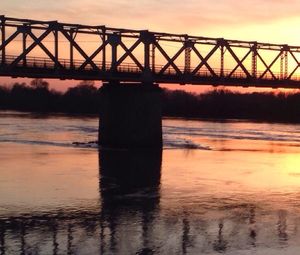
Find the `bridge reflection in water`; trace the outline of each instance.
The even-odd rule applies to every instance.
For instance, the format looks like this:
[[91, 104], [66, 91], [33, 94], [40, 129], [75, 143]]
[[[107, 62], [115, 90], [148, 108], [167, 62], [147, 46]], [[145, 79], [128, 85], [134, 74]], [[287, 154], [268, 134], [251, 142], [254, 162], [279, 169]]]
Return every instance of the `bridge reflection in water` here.
[[[161, 203], [162, 190], [161, 184], [161, 173], [162, 151], [107, 151], [99, 152], [100, 179], [99, 185], [101, 205], [99, 211], [83, 211], [71, 212], [67, 210], [54, 213], [42, 215], [35, 213], [21, 217], [9, 217], [0, 219], [0, 254], [139, 254], [189, 254], [194, 252], [219, 252], [230, 251], [234, 252], [240, 249], [254, 249], [260, 242], [273, 246], [285, 247], [292, 233], [288, 233], [287, 220], [287, 214], [283, 211], [279, 212], [273, 226], [267, 226], [266, 229], [273, 229], [277, 231], [264, 234], [264, 223], [259, 223], [257, 217], [257, 207], [252, 204], [239, 205], [239, 211], [230, 211], [230, 216], [225, 214], [218, 220], [212, 220], [205, 215], [191, 213], [188, 208], [183, 214], [178, 210], [174, 211]], [[209, 210], [208, 213], [214, 214], [217, 210]], [[262, 241], [258, 241], [258, 233]], [[193, 203], [192, 207], [198, 206]]]

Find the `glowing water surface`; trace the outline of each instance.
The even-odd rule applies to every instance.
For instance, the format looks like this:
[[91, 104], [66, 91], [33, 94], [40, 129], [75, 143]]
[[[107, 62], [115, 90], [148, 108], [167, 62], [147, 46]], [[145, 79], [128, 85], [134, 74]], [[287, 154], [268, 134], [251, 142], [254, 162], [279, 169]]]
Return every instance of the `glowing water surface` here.
[[299, 254], [300, 240], [300, 125], [257, 123], [246, 121], [210, 121], [167, 119], [163, 120], [164, 134], [164, 151], [126, 151], [98, 150], [93, 142], [97, 139], [98, 117], [70, 117], [62, 115], [48, 116], [14, 112], [0, 112], [0, 254], [220, 254]]

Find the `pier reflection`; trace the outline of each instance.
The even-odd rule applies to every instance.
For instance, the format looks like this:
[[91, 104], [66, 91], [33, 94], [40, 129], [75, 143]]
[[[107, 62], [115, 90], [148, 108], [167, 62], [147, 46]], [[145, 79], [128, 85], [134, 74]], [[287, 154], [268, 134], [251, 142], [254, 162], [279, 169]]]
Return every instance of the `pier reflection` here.
[[[162, 159], [162, 150], [131, 151], [104, 151], [99, 152], [100, 180], [100, 187], [102, 204], [102, 208], [101, 212], [102, 222], [106, 222], [110, 233], [108, 247], [110, 252], [121, 252], [123, 246], [127, 246], [128, 252], [134, 250], [139, 254], [145, 254], [153, 251], [154, 247], [150, 241], [155, 239], [152, 235], [154, 223], [153, 222], [159, 212], [161, 167]], [[136, 236], [130, 240], [135, 235], [129, 235], [129, 231], [140, 232], [140, 237]], [[104, 248], [105, 244], [104, 237], [102, 233], [102, 253], [106, 251]], [[124, 239], [122, 235], [128, 237]]]

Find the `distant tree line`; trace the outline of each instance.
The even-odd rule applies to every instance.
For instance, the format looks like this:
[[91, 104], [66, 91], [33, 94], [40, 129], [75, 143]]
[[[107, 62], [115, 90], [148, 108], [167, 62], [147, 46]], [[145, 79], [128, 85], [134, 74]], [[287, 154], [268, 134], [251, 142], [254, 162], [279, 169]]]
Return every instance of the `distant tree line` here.
[[279, 93], [265, 92], [241, 93], [220, 89], [216, 89], [206, 93], [197, 95], [180, 91], [165, 91], [163, 96], [164, 98], [164, 114], [168, 116], [183, 116], [192, 118], [195, 117], [217, 119], [250, 119], [262, 121], [296, 122], [300, 122], [300, 93]]
[[[223, 119], [249, 119], [267, 121], [296, 122], [300, 122], [300, 93], [248, 93], [243, 94], [221, 89], [217, 89], [201, 94], [195, 94], [177, 90], [175, 91], [164, 89], [162, 94], [163, 110], [163, 115], [173, 117], [200, 118]], [[49, 83], [42, 79], [33, 79], [29, 85], [22, 83], [15, 83], [9, 88], [0, 85], [0, 109], [5, 110], [30, 111], [37, 112], [60, 112], [76, 114], [97, 114], [99, 110], [99, 93], [93, 82], [89, 81], [82, 81], [77, 86], [69, 88], [64, 93], [49, 89]]]
[[5, 109], [21, 111], [44, 112], [55, 112], [76, 113], [80, 114], [97, 113], [99, 104], [98, 97], [98, 89], [94, 86], [94, 82], [86, 81], [80, 82], [77, 86], [70, 88], [64, 93], [49, 89], [49, 85], [48, 82], [42, 79], [33, 79], [29, 85], [25, 83], [15, 83], [9, 88], [0, 85], [0, 109]]

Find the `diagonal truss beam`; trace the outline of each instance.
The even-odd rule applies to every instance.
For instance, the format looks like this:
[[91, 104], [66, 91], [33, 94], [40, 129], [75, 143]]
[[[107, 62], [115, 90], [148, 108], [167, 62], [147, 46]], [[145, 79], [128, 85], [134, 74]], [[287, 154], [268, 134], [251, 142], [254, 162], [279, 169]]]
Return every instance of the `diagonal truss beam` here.
[[170, 57], [166, 65], [164, 66], [163, 67], [160, 71], [159, 74], [163, 74], [167, 69], [167, 68], [173, 64], [173, 65], [177, 65], [173, 62], [180, 56], [180, 54], [185, 50], [186, 46], [182, 46], [176, 54], [171, 58]]
[[257, 51], [257, 55], [262, 62], [266, 68], [266, 70], [260, 75], [259, 79], [261, 79], [269, 72], [273, 78], [273, 79], [277, 79], [277, 78], [272, 71], [271, 68], [279, 58], [281, 56], [282, 52], [281, 50], [280, 52], [271, 63], [272, 64], [268, 65], [266, 63], [258, 52]]
[[200, 53], [194, 45], [191, 47], [192, 49], [201, 61], [201, 65], [203, 62], [203, 64], [199, 69], [204, 65], [205, 65], [208, 70], [209, 70], [212, 75], [212, 76], [217, 77], [217, 74], [215, 72], [210, 66], [207, 62], [208, 58], [207, 61]]
[[297, 64], [297, 65], [294, 69], [289, 75], [287, 78], [287, 79], [291, 79], [291, 78], [298, 69], [300, 67], [300, 63], [298, 59], [296, 57], [292, 51], [289, 51], [289, 52]]
[[90, 64], [93, 68], [93, 69], [98, 71], [100, 70], [93, 61], [89, 59], [89, 57], [84, 51], [77, 43], [68, 32], [63, 29], [61, 29], [60, 32], [64, 35], [66, 39], [70, 41], [75, 49], [82, 55], [82, 58], [83, 56], [86, 62], [87, 60], [88, 64]]
[[37, 45], [41, 46], [40, 47], [59, 68], [64, 68], [63, 66], [57, 58], [46, 48], [42, 42], [43, 41], [39, 41], [37, 37], [30, 31], [29, 33], [28, 31], [28, 34], [33, 40], [37, 42]]
[[139, 68], [141, 70], [145, 69], [144, 68], [142, 65], [133, 54], [132, 52], [140, 45], [142, 41], [139, 39], [128, 49], [127, 47], [121, 40], [120, 45], [124, 50], [125, 52], [123, 56], [121, 56], [119, 60], [116, 62], [115, 67], [119, 66], [125, 59], [129, 56]]
[[154, 44], [156, 47], [161, 53], [168, 62], [175, 70], [177, 74], [182, 74], [182, 72], [180, 70], [174, 63], [169, 56], [165, 51], [156, 40]]
[[52, 30], [53, 29], [49, 28], [37, 38], [36, 39], [31, 45], [16, 58], [10, 65], [10, 67], [13, 67], [17, 65], [21, 60], [25, 58], [25, 56], [31, 52], [38, 44], [52, 32]]
[[203, 65], [208, 66], [209, 66], [207, 62], [210, 58], [216, 51], [219, 47], [219, 44], [215, 45], [203, 60], [200, 57], [201, 61], [198, 65], [192, 72], [191, 74], [194, 75], [200, 70]]
[[18, 30], [16, 31], [8, 38], [0, 45], [0, 51], [4, 50], [2, 49], [4, 48], [18, 36], [21, 32]]
[[240, 61], [236, 66], [230, 73], [228, 76], [229, 79], [240, 66], [241, 68], [242, 63], [245, 61], [252, 51], [252, 49], [250, 49], [246, 54]]
[[251, 78], [251, 74], [249, 72], [243, 64], [242, 61], [237, 56], [228, 43], [227, 41], [224, 45], [225, 47], [237, 63], [240, 68], [241, 66], [241, 68], [246, 75], [247, 78]]
[[[1, 24], [0, 27], [1, 39], [0, 46], [4, 44], [6, 37], [6, 32], [4, 16], [0, 17]], [[5, 64], [6, 58], [6, 51], [4, 46], [1, 51], [1, 64]]]
[[86, 59], [84, 63], [79, 67], [79, 70], [83, 70], [91, 61], [93, 61], [94, 58], [107, 46], [109, 42], [107, 41], [105, 41], [99, 48], [98, 46], [98, 50], [97, 48], [92, 55], [89, 55], [91, 56], [87, 58], [89, 59]]

